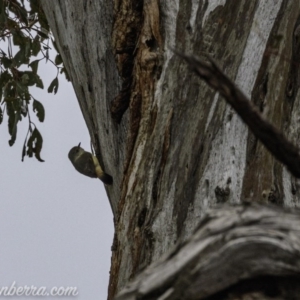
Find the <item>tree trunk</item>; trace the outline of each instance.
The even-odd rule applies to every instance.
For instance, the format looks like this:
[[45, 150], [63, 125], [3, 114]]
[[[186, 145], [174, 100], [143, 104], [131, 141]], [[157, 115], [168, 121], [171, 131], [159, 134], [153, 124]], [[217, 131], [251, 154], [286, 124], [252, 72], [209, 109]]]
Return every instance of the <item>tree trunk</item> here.
[[299, 232], [300, 224], [300, 213], [295, 214], [277, 207], [271, 207], [255, 204], [246, 203], [238, 207], [229, 207], [224, 205], [219, 209], [209, 210], [197, 227], [195, 232], [183, 245], [179, 245], [140, 274], [118, 295], [117, 300], [131, 300], [135, 299], [142, 300], [179, 300], [183, 299], [194, 300], [198, 299], [213, 300], [229, 299], [236, 300], [276, 300], [299, 299], [300, 291], [299, 281], [300, 277], [300, 262], [299, 258], [300, 250], [300, 236]]
[[70, 76], [97, 154], [105, 171], [113, 176], [114, 184], [107, 191], [114, 215], [116, 233], [113, 246], [109, 299], [113, 298], [137, 273], [159, 258], [180, 240], [187, 241], [207, 209], [218, 203], [237, 204], [246, 199], [254, 202], [273, 203], [292, 207], [298, 205], [300, 192], [297, 180], [262, 146], [235, 112], [221, 98], [218, 93], [210, 88], [189, 70], [187, 64], [179, 57], [174, 54], [170, 47], [197, 55], [208, 53], [223, 71], [238, 85], [257, 107], [263, 115], [295, 143], [300, 132], [298, 117], [300, 103], [298, 94], [299, 82], [298, 68], [300, 60], [300, 2], [284, 0], [194, 1], [145, 0], [141, 1], [125, 0], [105, 1], [56, 0], [50, 1], [40, 0]]

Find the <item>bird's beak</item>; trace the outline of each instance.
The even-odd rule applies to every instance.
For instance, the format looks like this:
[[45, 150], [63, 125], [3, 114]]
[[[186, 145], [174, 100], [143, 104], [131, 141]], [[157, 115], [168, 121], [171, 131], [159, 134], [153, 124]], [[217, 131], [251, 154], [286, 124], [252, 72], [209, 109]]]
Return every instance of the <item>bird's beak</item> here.
[[81, 142], [80, 142], [77, 147], [79, 148], [81, 144]]

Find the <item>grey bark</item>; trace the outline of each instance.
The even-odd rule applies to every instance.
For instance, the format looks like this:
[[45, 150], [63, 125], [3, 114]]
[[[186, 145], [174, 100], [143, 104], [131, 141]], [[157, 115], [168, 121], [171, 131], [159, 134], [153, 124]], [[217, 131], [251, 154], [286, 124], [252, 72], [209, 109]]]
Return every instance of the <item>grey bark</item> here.
[[[276, 207], [247, 203], [236, 207], [222, 206], [217, 209], [209, 210], [200, 222], [192, 236], [184, 243], [179, 245], [140, 274], [120, 294], [116, 299], [121, 300], [145, 299], [170, 300], [188, 299], [193, 300], [207, 299], [214, 295], [218, 299], [298, 299], [299, 294], [300, 256], [300, 211], [293, 212]], [[244, 280], [243, 289], [237, 289], [234, 285]], [[266, 281], [269, 286], [262, 286], [259, 281]], [[290, 283], [288, 287], [283, 279], [284, 277]], [[237, 297], [241, 293], [245, 298]]]
[[300, 1], [275, 0], [255, 1], [240, 0], [236, 1], [215, 0], [205, 1], [193, 0], [189, 1], [149, 0], [135, 2], [128, 0], [103, 1], [55, 0], [51, 1], [41, 0], [42, 4], [70, 76], [96, 151], [106, 172], [113, 176], [115, 184], [107, 189], [115, 220], [116, 237], [114, 241], [109, 295], [110, 299], [141, 270], [158, 259], [180, 240], [187, 240], [207, 210], [218, 203], [239, 204], [242, 199], [293, 207], [299, 205], [299, 183], [257, 140], [231, 108], [219, 100], [220, 96], [190, 72], [186, 64], [171, 51], [170, 47], [194, 54], [206, 53], [212, 56], [219, 66], [253, 102], [265, 117], [282, 131], [296, 144], [299, 133], [299, 45]]
[[[75, 1], [71, 0], [63, 1], [42, 1], [41, 2], [56, 42], [71, 80], [82, 112], [90, 134], [92, 143], [104, 169], [109, 174], [113, 174], [114, 182], [114, 188], [106, 186], [113, 211], [117, 211], [117, 202], [120, 196], [120, 191], [119, 187], [122, 176], [122, 164], [125, 144], [121, 142], [125, 137], [122, 125], [117, 128], [113, 124], [109, 111], [109, 104], [116, 95], [119, 89], [120, 82], [116, 67], [111, 44], [112, 18], [113, 19], [112, 5], [111, 1]], [[81, 141], [76, 141], [76, 136], [74, 132], [74, 146]]]

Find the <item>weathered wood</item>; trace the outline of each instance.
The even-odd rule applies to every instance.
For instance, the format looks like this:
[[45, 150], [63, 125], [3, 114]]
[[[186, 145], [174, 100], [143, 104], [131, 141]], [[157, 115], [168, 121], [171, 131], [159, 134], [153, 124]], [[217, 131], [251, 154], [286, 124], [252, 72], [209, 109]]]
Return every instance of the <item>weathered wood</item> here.
[[299, 42], [300, 2], [287, 0], [239, 1], [212, 0], [208, 1], [149, 0], [141, 1], [121, 0], [109, 1], [55, 0], [49, 1], [41, 0], [47, 17], [69, 73], [94, 145], [98, 152], [105, 170], [114, 177], [114, 185], [107, 189], [115, 217], [116, 235], [114, 240], [109, 295], [109, 300], [143, 269], [158, 259], [180, 240], [187, 240], [208, 208], [218, 203], [240, 203], [242, 199], [248, 198], [258, 202], [270, 202], [292, 207], [299, 205], [300, 195], [299, 182], [262, 146], [237, 115], [224, 101], [219, 101], [220, 96], [192, 73], [184, 62], [171, 51], [170, 47], [197, 55], [205, 53], [211, 56], [220, 68], [253, 102], [264, 116], [297, 145], [300, 132], [299, 117], [300, 105], [298, 68], [300, 59]]
[[[248, 288], [251, 283], [253, 291], [264, 293], [265, 289], [256, 278], [262, 277], [266, 282], [275, 281], [274, 277], [281, 279], [290, 275], [290, 288], [296, 283], [292, 281], [300, 278], [300, 211], [283, 210], [279, 207], [246, 203], [239, 206], [221, 206], [215, 209], [209, 210], [201, 220], [192, 236], [183, 243], [178, 245], [170, 252], [143, 272], [118, 295], [117, 300], [151, 299], [176, 300], [201, 300], [214, 295], [216, 299], [227, 299], [226, 296], [235, 293], [235, 289], [228, 289], [248, 279]], [[273, 291], [273, 299], [286, 299], [277, 285], [269, 288]], [[219, 293], [227, 289], [220, 298], [216, 298]], [[249, 289], [245, 289], [242, 294], [249, 293]]]
[[260, 140], [276, 159], [283, 163], [296, 178], [300, 178], [300, 156], [299, 149], [292, 143], [273, 125], [264, 118], [257, 108], [231, 80], [220, 70], [210, 57], [207, 57], [207, 61], [199, 59], [193, 56], [187, 55], [174, 50], [175, 53], [187, 61], [189, 66], [198, 76], [204, 80], [213, 88], [223, 96], [227, 102], [229, 104], [233, 107], [241, 119], [243, 120], [253, 133], [256, 138]]
[[[113, 16], [113, 6], [111, 1], [83, 1], [79, 0], [53, 1], [41, 0], [41, 2], [57, 45], [61, 54], [72, 83], [85, 121], [90, 134], [91, 141], [102, 166], [107, 173], [112, 175], [114, 183], [113, 187], [106, 186], [107, 192], [114, 215], [116, 214], [120, 190], [119, 186], [123, 171], [124, 144], [119, 141], [126, 139], [126, 129], [115, 126], [110, 114], [110, 103], [118, 93], [120, 82], [111, 45], [111, 36]], [[80, 142], [76, 138], [76, 132], [74, 136], [74, 146]]]

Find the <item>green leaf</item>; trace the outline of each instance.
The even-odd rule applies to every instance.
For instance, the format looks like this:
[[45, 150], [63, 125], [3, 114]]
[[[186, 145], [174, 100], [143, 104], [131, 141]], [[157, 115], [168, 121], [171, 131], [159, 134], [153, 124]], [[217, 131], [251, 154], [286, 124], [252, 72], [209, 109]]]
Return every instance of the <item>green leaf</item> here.
[[40, 7], [39, 2], [38, 0], [32, 0], [28, 1], [30, 2], [31, 11], [30, 12], [31, 14], [36, 13], [38, 12]]
[[14, 98], [16, 90], [15, 92], [15, 83], [14, 81], [10, 81], [4, 86], [3, 91], [4, 89], [4, 96], [5, 98], [10, 97]]
[[0, 103], [2, 98], [3, 93], [3, 91], [5, 95], [6, 91], [6, 88], [9, 82], [12, 78], [12, 77], [9, 73], [8, 71], [5, 71], [1, 73], [0, 78], [0, 86], [1, 94]]
[[69, 81], [70, 81], [70, 78], [67, 71], [65, 67], [62, 67], [60, 71], [61, 75], [63, 72], [65, 75], [66, 80]]
[[[19, 97], [20, 96], [22, 99], [25, 93], [26, 92], [28, 91], [28, 87], [20, 82], [16, 82], [16, 89]], [[25, 75], [27, 75], [28, 78], [28, 75], [26, 74], [25, 73], [22, 77]]]
[[34, 75], [36, 76], [36, 87], [43, 89], [44, 87], [43, 82], [38, 75]]
[[26, 75], [27, 76], [23, 78], [25, 79], [26, 77], [26, 85], [29, 86], [34, 86], [32, 85], [36, 84], [36, 74], [35, 74], [31, 71], [24, 71], [22, 77]]
[[51, 83], [48, 88], [48, 93], [50, 93], [54, 92], [54, 94], [56, 94], [58, 90], [59, 82], [57, 76]]
[[27, 86], [29, 81], [29, 75], [27, 73], [23, 73], [23, 75], [21, 77], [21, 81], [22, 85], [23, 85]]
[[24, 159], [24, 158], [26, 154], [26, 138], [25, 140], [22, 151], [22, 159], [21, 159], [23, 163]]
[[12, 77], [10, 73], [6, 70], [7, 71], [2, 72], [0, 76], [0, 88], [4, 88], [4, 87], [8, 82], [8, 81], [12, 79]]
[[21, 111], [21, 116], [26, 117], [27, 117], [28, 112], [26, 104], [26, 101], [24, 100], [21, 106], [21, 110], [20, 113]]
[[[26, 40], [25, 36], [24, 35], [21, 31], [17, 30], [12, 31], [13, 33], [13, 44], [17, 46], [20, 46], [25, 44]], [[17, 26], [17, 22], [16, 25], [14, 26]]]
[[[32, 107], [33, 112], [41, 123], [45, 118], [45, 110], [42, 104], [31, 96], [30, 91], [30, 86], [35, 86], [40, 88], [44, 88], [43, 82], [38, 74], [39, 70], [39, 61], [44, 58], [49, 59], [49, 45], [50, 32], [49, 25], [41, 6], [40, 0], [0, 0], [0, 31], [4, 34], [1, 39], [7, 44], [10, 40], [10, 44], [6, 55], [4, 48], [0, 54], [0, 62], [2, 69], [0, 67], [0, 104], [2, 103], [0, 110], [0, 123], [3, 123], [4, 113], [8, 115], [8, 130], [10, 135], [9, 144], [13, 145], [16, 140], [18, 122], [25, 117], [29, 117], [28, 106], [33, 100]], [[29, 118], [29, 131], [24, 143], [22, 151], [22, 161], [27, 154], [35, 157], [40, 161], [44, 161], [40, 158], [43, 141], [43, 137]], [[59, 83], [57, 77], [52, 83], [50, 91], [57, 94]], [[57, 56], [55, 61], [61, 65], [61, 57]], [[39, 57], [43, 50], [45, 57]], [[41, 49], [45, 45], [45, 50]]]
[[9, 133], [11, 136], [13, 128], [13, 127], [15, 116], [15, 111], [14, 111], [12, 103], [13, 99], [7, 99], [7, 98], [5, 99], [6, 105], [6, 111], [9, 119], [8, 120], [8, 127]]
[[22, 7], [20, 7], [19, 10], [19, 14], [18, 14], [21, 21], [27, 25], [28, 25], [27, 13], [26, 9], [25, 9]]
[[42, 38], [47, 39], [48, 39], [48, 34], [46, 34], [43, 32], [39, 30], [37, 30], [37, 32]]
[[32, 61], [29, 65], [30, 68], [31, 66], [31, 68], [33, 72], [33, 73], [37, 74], [38, 66], [40, 60], [36, 60]]
[[16, 32], [15, 28], [19, 28], [19, 26], [18, 22], [17, 22], [12, 19], [8, 17], [7, 17], [5, 21], [6, 21], [6, 28], [10, 29], [11, 33], [15, 34], [14, 33]]
[[31, 98], [31, 96], [28, 90], [25, 92], [24, 99], [26, 102], [27, 103], [29, 103], [29, 101]]
[[29, 63], [29, 59], [30, 58], [26, 57], [26, 53], [25, 44], [24, 47], [21, 48], [14, 57], [13, 60], [13, 66], [19, 67], [19, 66], [23, 64], [27, 64]]
[[11, 135], [11, 139], [9, 141], [9, 145], [11, 146], [15, 143], [17, 132], [17, 124], [21, 117], [20, 112], [20, 101], [17, 99], [12, 99], [14, 100], [8, 99], [6, 99], [6, 105], [8, 117], [8, 124], [9, 134]]
[[12, 129], [11, 138], [9, 141], [9, 145], [11, 146], [15, 143], [17, 132], [17, 124], [20, 119], [20, 111], [18, 111], [15, 116], [13, 125]]
[[25, 23], [27, 26], [27, 12], [25, 8], [21, 6], [19, 2], [17, 1], [9, 1], [14, 3], [8, 7], [10, 11], [11, 11], [18, 17], [19, 21]]
[[31, 44], [31, 48], [32, 54], [33, 56], [37, 56], [39, 53], [41, 49], [40, 37], [37, 35], [36, 35], [32, 43]]
[[43, 10], [42, 9], [40, 5], [39, 4], [39, 8], [37, 12], [38, 14], [38, 19], [40, 24], [42, 28], [48, 32], [50, 31], [49, 25]]
[[42, 103], [41, 103], [35, 99], [34, 98], [33, 105], [33, 111], [37, 113], [36, 114], [40, 122], [43, 122], [45, 117], [45, 111], [43, 106]]
[[29, 71], [24, 71], [23, 73], [27, 75], [28, 75], [28, 79], [27, 86], [31, 86], [35, 85], [37, 87], [42, 89], [44, 88], [43, 83], [41, 79], [38, 74], [33, 73], [35, 72]]
[[0, 125], [3, 121], [3, 112], [1, 106], [0, 107]]
[[40, 162], [44, 162], [44, 161], [40, 156], [41, 151], [43, 142], [43, 139], [39, 131], [35, 128], [32, 133], [29, 139], [28, 138], [27, 147], [28, 147], [27, 151], [27, 155], [31, 158], [34, 153], [35, 155], [35, 156]]
[[[25, 73], [26, 75], [27, 80], [28, 80], [26, 84], [27, 86], [40, 85], [40, 82], [38, 81], [41, 81], [40, 77], [38, 75], [31, 71], [24, 71], [22, 76], [24, 76]], [[43, 89], [43, 86], [41, 83], [42, 87]]]
[[39, 131], [35, 128], [36, 134], [36, 138], [35, 153], [35, 157], [41, 162], [45, 162], [43, 161], [45, 160], [41, 159], [40, 154], [42, 149], [43, 139]]
[[29, 64], [29, 61], [31, 53], [31, 41], [27, 36], [25, 44], [25, 56], [28, 61]]
[[27, 149], [26, 153], [28, 157], [32, 157], [33, 156], [34, 138], [33, 134], [32, 133], [27, 142]]
[[5, 67], [3, 68], [7, 68], [6, 69], [11, 67], [12, 61], [12, 60], [6, 57], [2, 57], [1, 62], [1, 64]]
[[[0, 108], [0, 123], [3, 123], [4, 113], [8, 115], [8, 129], [10, 136], [9, 144], [13, 145], [16, 140], [18, 122], [25, 117], [29, 117], [29, 113], [28, 108], [31, 101], [33, 101], [32, 106], [33, 112], [41, 123], [45, 118], [45, 110], [41, 102], [35, 99], [31, 96], [29, 87], [34, 86], [44, 89], [43, 82], [38, 74], [39, 62], [43, 58], [49, 59], [49, 45], [50, 32], [49, 25], [41, 6], [40, 0], [0, 0], [0, 32], [5, 33], [2, 37], [2, 41], [6, 43], [11, 42], [7, 51], [7, 55], [2, 49], [0, 61], [2, 69], [0, 67], [0, 101], [3, 105]], [[43, 161], [40, 156], [43, 143], [43, 139], [40, 133], [29, 118], [29, 131], [24, 143], [22, 151], [22, 160], [27, 155], [35, 156], [39, 161]], [[49, 91], [56, 94], [60, 83], [56, 77], [49, 86]], [[55, 60], [61, 67], [61, 58], [58, 54]], [[44, 52], [44, 56], [38, 59], [42, 51]], [[45, 50], [41, 50], [44, 45]]]
[[7, 20], [7, 15], [5, 11], [5, 5], [4, 1], [0, 1], [0, 23], [2, 28], [4, 26], [1, 24], [6, 24]]
[[62, 64], [63, 63], [62, 58], [62, 57], [59, 53], [57, 56], [56, 54], [55, 60], [55, 64], [58, 65]]

